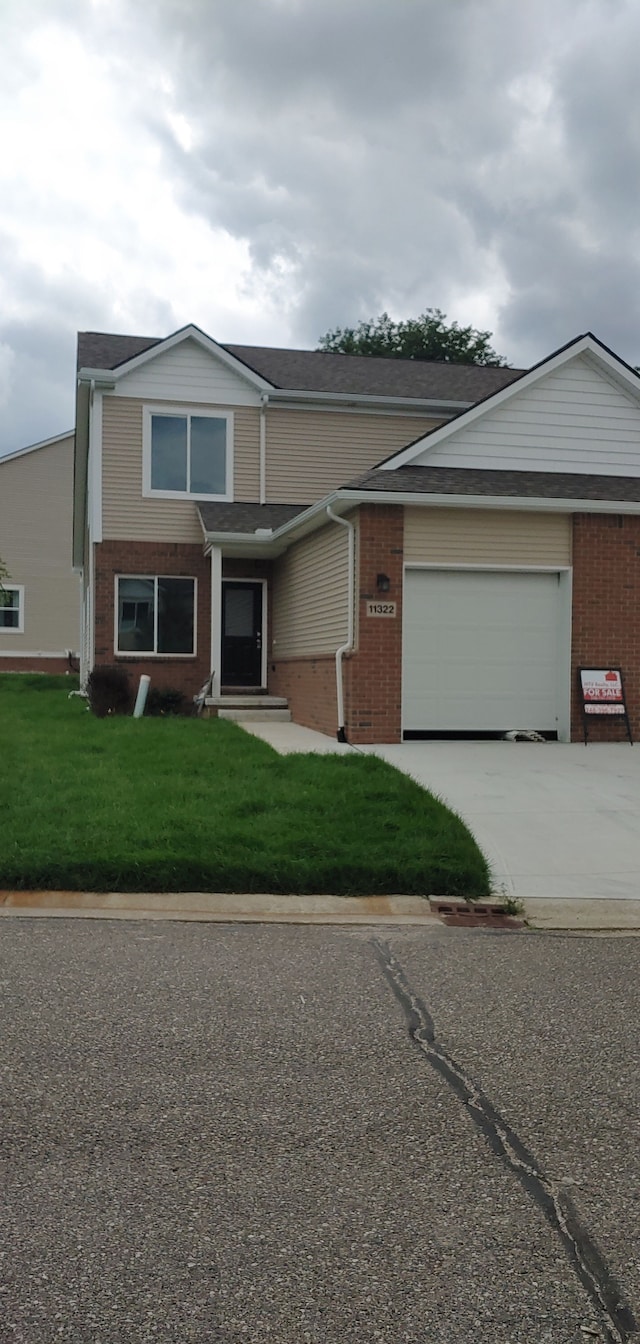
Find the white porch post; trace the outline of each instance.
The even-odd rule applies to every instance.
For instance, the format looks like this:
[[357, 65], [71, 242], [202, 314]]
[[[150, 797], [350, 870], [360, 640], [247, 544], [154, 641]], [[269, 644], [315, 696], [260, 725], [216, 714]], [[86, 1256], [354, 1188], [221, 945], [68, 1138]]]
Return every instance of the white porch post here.
[[211, 563], [211, 650], [210, 669], [213, 674], [212, 687], [212, 696], [219, 696], [221, 685], [222, 627], [222, 552], [220, 547], [213, 546], [210, 553]]

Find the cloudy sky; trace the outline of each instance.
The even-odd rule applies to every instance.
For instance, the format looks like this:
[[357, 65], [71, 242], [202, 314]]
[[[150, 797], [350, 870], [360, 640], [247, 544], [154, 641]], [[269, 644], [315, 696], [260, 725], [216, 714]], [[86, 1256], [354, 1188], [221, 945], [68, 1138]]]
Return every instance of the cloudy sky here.
[[514, 365], [528, 365], [588, 327], [632, 364], [640, 364], [640, 6], [636, 0], [0, 0], [0, 454], [71, 427], [77, 329], [163, 335], [192, 320], [220, 341], [314, 347], [324, 331], [387, 311], [399, 319], [437, 306], [455, 320], [493, 331], [493, 346]]

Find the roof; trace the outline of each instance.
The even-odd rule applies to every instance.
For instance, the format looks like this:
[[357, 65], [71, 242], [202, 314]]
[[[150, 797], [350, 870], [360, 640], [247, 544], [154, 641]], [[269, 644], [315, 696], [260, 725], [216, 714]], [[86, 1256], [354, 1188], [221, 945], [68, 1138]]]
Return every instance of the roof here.
[[413, 466], [405, 466], [393, 470], [375, 469], [350, 482], [346, 489], [405, 493], [508, 497], [521, 498], [640, 502], [640, 477], [633, 477], [569, 473]]
[[303, 504], [215, 503], [210, 502], [198, 504], [198, 510], [205, 533], [224, 532], [253, 534], [259, 529], [276, 529], [307, 509], [309, 505]]
[[[341, 354], [315, 351], [230, 344], [220, 347], [280, 390], [301, 391], [441, 400], [466, 403], [475, 402], [501, 389], [519, 377], [523, 371], [510, 368]], [[162, 342], [161, 338], [81, 332], [78, 337], [78, 368], [113, 370]]]

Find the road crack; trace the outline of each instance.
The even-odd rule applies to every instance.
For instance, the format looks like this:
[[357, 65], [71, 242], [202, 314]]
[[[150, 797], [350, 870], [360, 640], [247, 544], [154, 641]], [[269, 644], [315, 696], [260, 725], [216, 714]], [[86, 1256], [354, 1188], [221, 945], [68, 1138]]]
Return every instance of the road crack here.
[[373, 938], [372, 944], [384, 974], [407, 1019], [410, 1038], [464, 1104], [476, 1126], [485, 1138], [491, 1149], [509, 1168], [543, 1212], [562, 1243], [572, 1265], [592, 1301], [601, 1320], [608, 1344], [627, 1344], [639, 1327], [620, 1287], [593, 1239], [581, 1224], [565, 1185], [548, 1177], [536, 1160], [482, 1090], [460, 1065], [436, 1040], [434, 1023], [426, 1006], [411, 987], [398, 960], [387, 943]]

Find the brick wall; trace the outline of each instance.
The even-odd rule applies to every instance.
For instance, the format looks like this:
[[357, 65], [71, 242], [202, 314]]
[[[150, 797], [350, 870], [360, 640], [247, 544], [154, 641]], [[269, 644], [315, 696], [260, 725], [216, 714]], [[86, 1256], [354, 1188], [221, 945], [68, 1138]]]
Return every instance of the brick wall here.
[[314, 658], [301, 658], [283, 659], [269, 665], [269, 694], [287, 697], [294, 722], [334, 737], [337, 730], [337, 701], [335, 659], [323, 656]]
[[[106, 541], [95, 546], [95, 665], [119, 663], [128, 669], [134, 685], [142, 673], [150, 675], [152, 685], [179, 689], [189, 696], [195, 694], [204, 683], [210, 672], [211, 601], [210, 562], [203, 554], [201, 544]], [[114, 650], [114, 604], [116, 575], [128, 575], [192, 577], [197, 578], [197, 654], [193, 657], [115, 655]]]
[[31, 673], [45, 673], [51, 675], [67, 674], [70, 670], [68, 660], [64, 658], [44, 657], [30, 658], [25, 656], [0, 657], [0, 674], [12, 672]]
[[[401, 731], [402, 667], [402, 610], [404, 511], [401, 506], [370, 506], [361, 507], [359, 514], [357, 591], [358, 595], [358, 630], [356, 651], [345, 663], [345, 695], [348, 738], [356, 743], [399, 742]], [[366, 615], [366, 601], [382, 599], [396, 603], [396, 617], [371, 617]], [[377, 590], [376, 579], [381, 572], [390, 578], [390, 590], [382, 594]]]
[[[572, 700], [572, 738], [580, 739], [582, 735], [582, 720], [577, 689], [577, 668], [582, 665], [599, 667], [618, 666], [622, 667], [634, 739], [640, 736], [640, 517], [612, 515], [579, 514], [574, 516], [573, 533]], [[602, 741], [617, 741], [624, 737], [624, 727], [610, 718], [590, 722], [590, 738]]]

